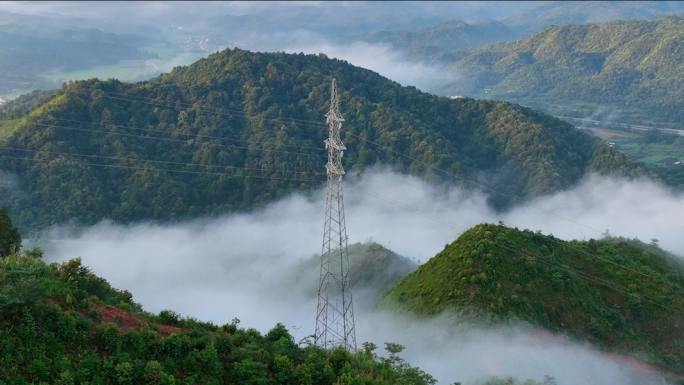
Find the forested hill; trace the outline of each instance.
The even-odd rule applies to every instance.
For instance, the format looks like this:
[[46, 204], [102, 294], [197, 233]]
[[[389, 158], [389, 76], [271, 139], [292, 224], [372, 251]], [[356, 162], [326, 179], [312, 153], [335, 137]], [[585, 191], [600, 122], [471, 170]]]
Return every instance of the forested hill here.
[[448, 309], [456, 312], [460, 320], [482, 324], [518, 319], [581, 340], [585, 340], [600, 348], [637, 356], [641, 360], [684, 374], [684, 344], [680, 334], [684, 323], [684, 265], [681, 259], [660, 249], [656, 243], [646, 244], [639, 241], [620, 238], [569, 242], [528, 230], [523, 231], [499, 225], [482, 224], [467, 231], [445, 249], [398, 283], [383, 300], [383, 304], [423, 315], [434, 315]]
[[331, 77], [340, 78], [345, 150], [344, 164], [347, 171], [362, 171], [371, 165], [383, 164], [430, 179], [464, 183], [464, 178], [506, 193], [492, 193], [491, 203], [500, 209], [527, 198], [566, 189], [588, 172], [642, 175], [644, 171], [630, 160], [571, 125], [539, 112], [504, 102], [468, 99], [453, 100], [424, 93], [413, 87], [403, 87], [371, 71], [320, 55], [257, 53], [235, 49], [221, 52], [148, 81], [132, 84], [94, 79], [66, 84], [48, 101], [43, 100], [22, 118], [14, 114], [0, 126], [0, 204], [8, 204], [23, 229], [75, 220], [79, 223], [93, 223], [105, 217], [124, 222], [143, 220], [170, 220], [250, 208], [293, 192], [323, 185], [326, 157], [323, 141], [327, 136], [324, 115], [329, 107]]
[[684, 18], [668, 17], [655, 21], [617, 21], [602, 25], [586, 24], [547, 27], [533, 35], [514, 42], [506, 42], [477, 48], [465, 49], [438, 55], [440, 59], [452, 63], [453, 68], [462, 75], [461, 80], [443, 90], [459, 94], [484, 95], [487, 88], [489, 97], [500, 98], [540, 107], [546, 111], [566, 114], [591, 115], [601, 106], [619, 116], [622, 121], [651, 121], [673, 124], [681, 128], [684, 120], [684, 80], [681, 75], [684, 70]]

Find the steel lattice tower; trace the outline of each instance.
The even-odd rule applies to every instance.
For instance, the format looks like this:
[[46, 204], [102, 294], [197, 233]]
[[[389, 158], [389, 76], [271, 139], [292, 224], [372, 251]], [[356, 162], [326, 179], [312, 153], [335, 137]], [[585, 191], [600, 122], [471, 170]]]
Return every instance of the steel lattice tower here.
[[347, 250], [347, 240], [343, 200], [342, 179], [344, 172], [341, 161], [345, 148], [340, 138], [340, 130], [344, 120], [340, 114], [335, 79], [333, 79], [331, 89], [331, 102], [330, 111], [326, 114], [327, 122], [329, 126], [329, 137], [325, 142], [328, 151], [327, 176], [327, 193], [323, 243], [321, 258], [320, 283], [318, 293], [318, 304], [316, 322], [315, 341], [317, 345], [327, 349], [340, 345], [349, 351], [356, 351], [356, 344], [351, 286], [348, 276], [349, 266]]

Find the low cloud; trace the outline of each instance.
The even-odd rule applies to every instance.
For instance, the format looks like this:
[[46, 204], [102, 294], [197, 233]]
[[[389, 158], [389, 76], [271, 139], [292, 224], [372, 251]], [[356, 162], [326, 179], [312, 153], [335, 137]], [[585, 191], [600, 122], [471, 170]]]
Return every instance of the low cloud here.
[[[125, 226], [104, 222], [86, 230], [81, 236], [42, 243], [48, 262], [62, 261], [81, 256], [86, 264], [116, 287], [129, 290], [148, 311], [167, 309], [222, 324], [236, 317], [242, 320], [242, 325], [267, 331], [279, 321], [291, 329], [298, 339], [313, 332], [316, 307], [315, 292], [317, 273], [294, 279], [303, 262], [320, 252], [325, 192], [319, 190], [303, 195], [297, 194], [253, 212], [169, 225], [137, 224]], [[345, 192], [349, 242], [362, 242], [370, 237], [402, 255], [426, 261], [455, 239], [462, 231], [478, 223], [502, 220], [510, 225], [542, 231], [564, 239], [598, 238], [606, 228], [613, 234], [644, 239], [657, 238], [665, 248], [684, 254], [681, 236], [684, 232], [684, 198], [646, 181], [630, 181], [589, 177], [574, 189], [532, 202], [501, 216], [486, 207], [486, 194], [465, 191], [456, 187], [431, 185], [413, 177], [380, 171], [347, 180]], [[547, 335], [540, 335], [522, 326], [492, 330], [453, 330], [443, 317], [429, 321], [375, 312], [361, 308], [356, 315], [358, 341], [397, 342], [408, 347], [402, 356], [437, 377], [441, 383], [471, 380], [491, 374], [540, 379], [545, 374], [555, 376], [560, 384], [629, 384], [634, 375], [590, 348]], [[314, 280], [304, 284], [301, 279]]]
[[325, 54], [329, 57], [347, 61], [353, 65], [371, 70], [399, 83], [404, 86], [414, 86], [425, 91], [436, 88], [440, 84], [456, 80], [459, 76], [452, 70], [447, 70], [443, 65], [435, 63], [426, 63], [415, 60], [411, 60], [400, 50], [387, 43], [370, 43], [359, 41], [344, 43], [333, 42], [328, 38], [310, 30], [301, 29], [293, 31], [287, 31], [264, 34], [256, 32], [240, 37], [236, 45], [240, 48], [253, 51], [282, 51], [288, 53]]
[[287, 46], [284, 51], [288, 53], [294, 53], [303, 52], [309, 54], [325, 53], [329, 57], [348, 61], [354, 65], [374, 71], [405, 86], [414, 86], [424, 91], [432, 89], [441, 83], [454, 81], [458, 78], [455, 73], [437, 64], [428, 64], [406, 59], [402, 52], [393, 48], [391, 44], [377, 43], [356, 42], [349, 44], [335, 44], [323, 41], [322, 42], [302, 43]]

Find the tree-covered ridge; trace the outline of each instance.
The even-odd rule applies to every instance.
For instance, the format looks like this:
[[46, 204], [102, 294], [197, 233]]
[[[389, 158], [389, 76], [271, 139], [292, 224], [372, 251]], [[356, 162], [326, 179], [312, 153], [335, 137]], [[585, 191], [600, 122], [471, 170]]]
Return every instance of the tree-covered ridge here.
[[568, 114], [591, 115], [599, 105], [618, 110], [622, 120], [656, 121], [681, 126], [683, 119], [684, 82], [680, 75], [684, 66], [684, 18], [668, 17], [655, 21], [636, 20], [617, 21], [602, 25], [586, 24], [547, 27], [531, 36], [519, 40], [435, 55], [440, 59], [452, 63], [452, 67], [462, 75], [462, 79], [446, 88], [453, 92], [471, 95], [484, 95], [486, 88], [489, 96], [537, 106], [547, 111]]
[[[166, 310], [157, 315], [144, 312], [139, 304], [133, 302], [131, 293], [112, 288], [106, 280], [97, 276], [77, 259], [62, 263], [47, 265], [41, 260], [42, 252], [37, 250], [0, 256], [0, 384], [116, 384], [299, 384], [391, 384], [434, 385], [434, 379], [418, 368], [412, 367], [396, 354], [404, 347], [388, 343], [389, 358], [380, 357], [374, 352], [375, 344], [365, 343], [361, 351], [351, 353], [341, 349], [327, 351], [314, 346], [300, 347], [282, 324], [278, 324], [265, 335], [254, 329], [239, 328], [239, 320], [220, 326], [187, 317], [182, 319], [176, 312]], [[0, 234], [12, 226], [11, 221], [4, 222], [4, 212], [0, 212]]]
[[639, 359], [680, 373], [684, 372], [684, 343], [678, 330], [684, 325], [684, 264], [681, 259], [660, 249], [655, 240], [650, 244], [623, 238], [568, 242], [536, 232], [508, 228], [502, 225], [481, 224], [467, 231], [433, 258], [398, 283], [382, 301], [385, 305], [425, 315], [433, 315], [446, 310], [455, 311], [459, 319], [477, 322], [498, 322], [517, 319], [583, 340], [588, 340], [600, 348], [633, 355]]
[[128, 85], [114, 80], [100, 81], [96, 79], [65, 84], [54, 99], [18, 120], [2, 122], [13, 126], [12, 135], [1, 142], [0, 170], [19, 175], [20, 189], [3, 189], [0, 202], [9, 205], [23, 228], [44, 226], [76, 219], [80, 223], [93, 223], [106, 217], [119, 221], [178, 219], [250, 208], [292, 192], [320, 186], [324, 180], [325, 153], [322, 141], [328, 136], [323, 116], [328, 108], [330, 77], [342, 79], [341, 107], [344, 118], [345, 170], [358, 172], [379, 163], [434, 180], [473, 181], [505, 193], [492, 193], [491, 203], [499, 209], [528, 198], [569, 188], [587, 172], [614, 173], [630, 176], [644, 175], [644, 171], [630, 160], [571, 125], [537, 111], [503, 102], [466, 99], [453, 100], [424, 93], [413, 87], [403, 87], [371, 71], [320, 55], [273, 53], [254, 53], [237, 49], [224, 51], [148, 81]]

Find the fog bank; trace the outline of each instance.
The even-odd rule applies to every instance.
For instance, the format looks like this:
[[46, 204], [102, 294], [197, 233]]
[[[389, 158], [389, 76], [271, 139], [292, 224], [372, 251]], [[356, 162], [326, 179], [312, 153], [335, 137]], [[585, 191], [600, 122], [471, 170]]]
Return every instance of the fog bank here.
[[[82, 257], [85, 264], [118, 288], [129, 290], [148, 311], [157, 312], [165, 308], [223, 325], [236, 316], [244, 326], [267, 331], [279, 321], [291, 329], [298, 339], [313, 332], [316, 306], [313, 286], [293, 278], [302, 261], [320, 252], [323, 221], [324, 192], [319, 190], [306, 195], [296, 194], [251, 213], [237, 214], [170, 225], [140, 224], [125, 226], [104, 222], [88, 229], [78, 237], [45, 243], [46, 259], [50, 262]], [[564, 239], [600, 238], [600, 232], [609, 229], [612, 234], [649, 240], [656, 237], [666, 249], [684, 254], [681, 237], [684, 232], [684, 198], [646, 181], [631, 182], [590, 176], [575, 188], [519, 207], [504, 215], [496, 215], [485, 205], [487, 195], [444, 185], [434, 186], [413, 177], [377, 170], [356, 179], [350, 177], [344, 189], [349, 242], [363, 242], [369, 237], [400, 254], [425, 262], [465, 230], [478, 223], [502, 220], [512, 226], [542, 231]], [[560, 384], [626, 384], [632, 375], [590, 349], [553, 338], [536, 335], [523, 328], [453, 332], [440, 318], [429, 322], [359, 310], [356, 315], [358, 343], [370, 340], [381, 346], [385, 342], [397, 342], [408, 346], [402, 356], [437, 377], [441, 383], [470, 380], [489, 374], [509, 375], [539, 379], [545, 374], [555, 376]], [[317, 280], [317, 275], [309, 275], [307, 279]]]

